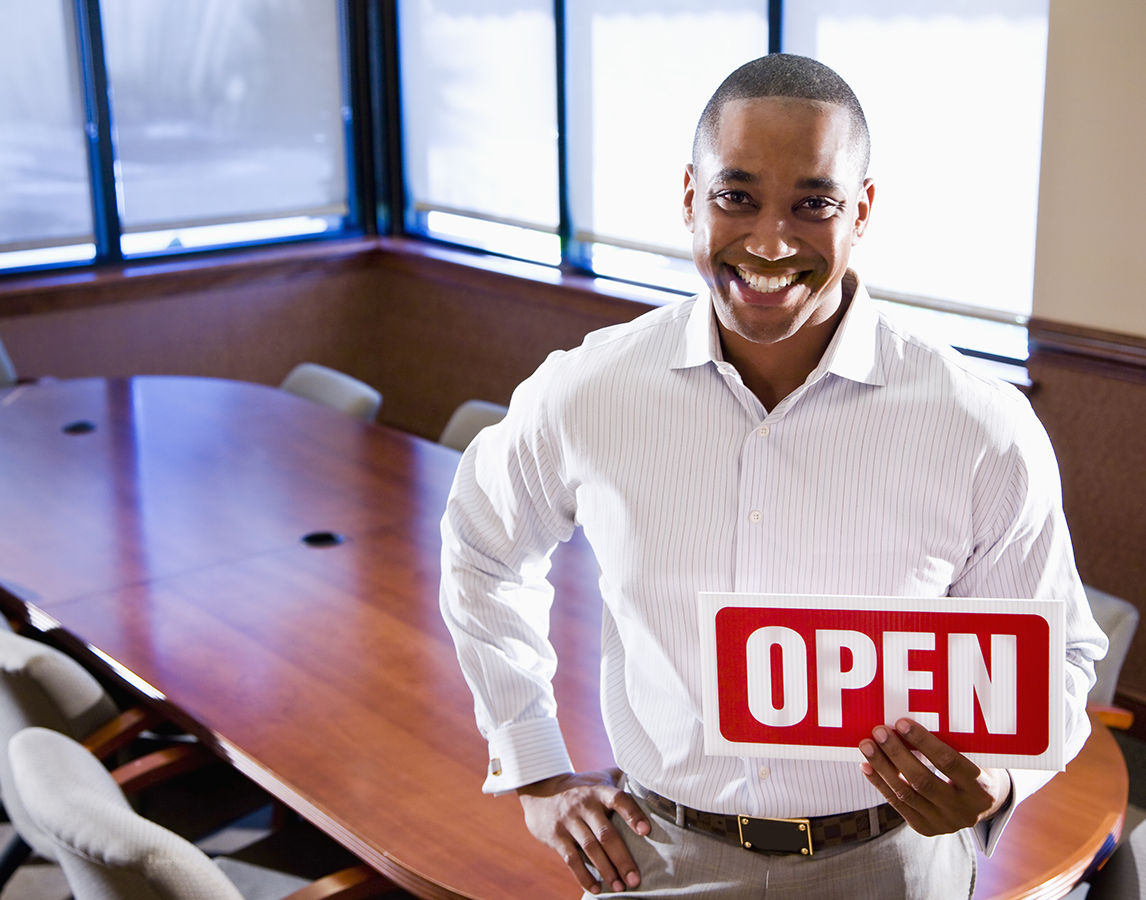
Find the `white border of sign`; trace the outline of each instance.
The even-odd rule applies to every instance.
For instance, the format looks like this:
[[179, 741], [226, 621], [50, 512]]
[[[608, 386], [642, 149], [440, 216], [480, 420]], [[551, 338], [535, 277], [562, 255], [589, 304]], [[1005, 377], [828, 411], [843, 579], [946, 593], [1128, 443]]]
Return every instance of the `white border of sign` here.
[[858, 747], [730, 742], [720, 733], [716, 653], [716, 614], [725, 607], [887, 610], [916, 612], [980, 613], [1038, 615], [1048, 622], [1050, 633], [1050, 645], [1048, 681], [1050, 743], [1047, 751], [1038, 756], [992, 753], [967, 753], [968, 758], [983, 767], [1006, 767], [1060, 771], [1064, 768], [1065, 735], [1064, 722], [1065, 607], [1061, 600], [957, 598], [921, 598], [700, 592], [699, 613], [705, 747], [706, 755], [817, 759], [836, 761], [863, 761]]

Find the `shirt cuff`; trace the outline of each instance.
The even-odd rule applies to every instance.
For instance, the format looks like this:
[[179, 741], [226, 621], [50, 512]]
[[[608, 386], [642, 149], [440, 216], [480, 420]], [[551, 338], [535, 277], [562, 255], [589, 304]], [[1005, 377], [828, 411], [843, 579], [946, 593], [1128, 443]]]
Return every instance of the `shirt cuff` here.
[[574, 772], [558, 722], [555, 718], [545, 718], [511, 725], [492, 732], [488, 737], [490, 759], [487, 777], [482, 788], [483, 793], [498, 794], [513, 791], [519, 787], [562, 774]]
[[977, 849], [989, 858], [992, 854], [1012, 815], [1022, 801], [1036, 792], [1053, 778], [1056, 773], [1051, 771], [1016, 769], [1007, 769], [1011, 782], [1011, 792], [1006, 806], [990, 819], [976, 824], [971, 830]]

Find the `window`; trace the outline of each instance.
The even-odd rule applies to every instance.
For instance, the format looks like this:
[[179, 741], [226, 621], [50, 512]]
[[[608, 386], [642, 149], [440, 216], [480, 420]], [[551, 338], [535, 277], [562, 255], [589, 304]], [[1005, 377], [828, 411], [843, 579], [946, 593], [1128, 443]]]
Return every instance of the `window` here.
[[[334, 231], [344, 228], [349, 214], [346, 131], [341, 45], [342, 17], [338, 0], [188, 0], [159, 3], [149, 0], [31, 3], [3, 0], [5, 25], [0, 40], [9, 44], [0, 61], [5, 74], [1, 101], [0, 174], [6, 188], [0, 214], [0, 268], [95, 256], [94, 229], [110, 223], [99, 255], [112, 259]], [[28, 257], [27, 245], [66, 247], [46, 257]], [[98, 85], [106, 78], [107, 122], [102, 122]], [[98, 136], [90, 168], [84, 129]], [[88, 66], [86, 115], [80, 87], [80, 68]], [[99, 153], [110, 153], [112, 163], [101, 182]], [[43, 196], [54, 201], [43, 215], [34, 215]], [[93, 207], [112, 211], [98, 218], [93, 229]]]
[[755, 0], [721, 0], [704, 3], [666, 3], [655, 0], [588, 0], [566, 5], [567, 128], [569, 135], [569, 186], [572, 250], [578, 265], [599, 274], [659, 284], [691, 293], [703, 286], [691, 261], [691, 237], [683, 225], [681, 203], [684, 167], [689, 161], [696, 120], [716, 85], [737, 65], [769, 52], [767, 6]]
[[81, 75], [75, 53], [74, 22], [66, 0], [44, 0], [32, 4], [22, 0], [0, 0], [0, 167], [0, 267], [92, 260], [95, 251]]
[[559, 171], [557, 126], [556, 41], [551, 0], [400, 0], [398, 7], [400, 35], [403, 158], [408, 198], [406, 221], [408, 230], [553, 265], [561, 261], [559, 226]]
[[1049, 0], [954, 0], [924, 5], [896, 0], [810, 0], [785, 5], [785, 44], [790, 51], [816, 57], [837, 70], [852, 85], [863, 104], [873, 139], [871, 173], [878, 187], [871, 226], [854, 255], [854, 263], [874, 295], [926, 298], [935, 306], [977, 313], [979, 318], [899, 310], [915, 329], [964, 347], [993, 347], [997, 355], [1026, 358], [1026, 330], [1018, 324], [1031, 313]]
[[[690, 239], [681, 221], [680, 196], [695, 123], [711, 91], [734, 67], [775, 47], [819, 58], [843, 74], [863, 101], [873, 136], [872, 174], [878, 181], [873, 223], [855, 255], [855, 265], [876, 297], [909, 303], [898, 311], [918, 332], [1004, 358], [1026, 359], [1025, 321], [1031, 307], [1048, 0], [951, 0], [925, 5], [907, 0], [786, 0], [779, 35], [769, 33], [780, 0], [567, 0], [563, 4], [484, 0], [452, 14], [443, 0], [414, 0], [401, 6], [403, 15], [417, 9], [421, 29], [431, 8], [453, 28], [403, 30], [404, 80], [415, 67], [438, 69], [438, 91], [405, 112], [407, 181], [414, 186], [413, 208], [419, 213], [435, 205], [420, 180], [435, 150], [408, 134], [411, 127], [456, 139], [472, 152], [453, 175], [498, 191], [498, 204], [468, 195], [445, 230], [425, 218], [407, 218], [410, 231], [552, 264], [556, 247], [503, 232], [496, 246], [485, 236], [515, 190], [553, 191], [552, 149], [533, 155], [534, 167], [545, 159], [545, 178], [491, 146], [478, 158], [478, 142], [465, 138], [464, 126], [511, 134], [498, 117], [510, 111], [546, 131], [554, 121], [550, 106], [519, 104], [515, 91], [493, 92], [479, 80], [510, 68], [508, 47], [547, 41], [549, 27], [561, 32], [562, 109], [554, 130], [563, 135], [563, 221], [545, 220], [544, 232], [563, 235], [564, 262], [586, 272], [691, 293], [703, 286], [691, 263]], [[462, 21], [478, 6], [485, 16], [523, 16], [527, 5], [536, 27], [529, 36], [502, 31], [504, 42], [487, 42], [475, 31], [461, 38]], [[514, 73], [532, 89], [553, 83], [544, 70], [550, 49], [528, 45], [529, 70]], [[500, 110], [490, 110], [490, 97], [501, 97]], [[508, 216], [527, 230], [528, 217]]]
[[124, 256], [161, 251], [169, 247], [214, 245], [340, 228], [348, 211], [339, 36], [338, 6], [334, 0], [202, 0], [155, 4], [154, 0], [103, 0], [101, 7], [108, 76], [111, 88], [117, 165], [116, 180]]
[[918, 331], [999, 357], [1024, 360], [1032, 291], [1048, 0], [566, 0], [43, 0], [0, 0], [0, 269], [174, 253], [200, 248], [371, 230], [376, 208], [385, 228], [506, 256], [682, 293], [700, 290], [679, 202], [696, 119], [715, 86], [735, 66], [768, 51], [783, 50], [813, 56], [836, 68], [856, 89], [871, 123], [877, 199], [871, 227], [855, 254], [855, 265], [877, 299], [907, 304], [899, 311]]

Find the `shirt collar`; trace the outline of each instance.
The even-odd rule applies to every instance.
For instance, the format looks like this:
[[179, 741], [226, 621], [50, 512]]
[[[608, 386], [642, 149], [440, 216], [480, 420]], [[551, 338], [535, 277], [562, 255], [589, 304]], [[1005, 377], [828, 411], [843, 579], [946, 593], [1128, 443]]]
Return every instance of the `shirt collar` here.
[[853, 270], [848, 269], [844, 277], [844, 289], [853, 288], [849, 307], [812, 378], [828, 372], [856, 382], [881, 386], [887, 382], [882, 358], [879, 353], [879, 339], [881, 324], [879, 311], [862, 282]]
[[[878, 352], [879, 312], [856, 273], [849, 269], [844, 278], [845, 291], [852, 287], [852, 299], [843, 319], [819, 364], [809, 380], [814, 381], [828, 372], [856, 382], [878, 385], [885, 384], [885, 372]], [[696, 297], [687, 320], [681, 356], [674, 368], [689, 368], [723, 360], [715, 314], [710, 294], [706, 290]]]
[[709, 362], [719, 362], [723, 360], [714, 310], [710, 294], [706, 290], [696, 296], [685, 327], [682, 351], [680, 359], [672, 368], [686, 368], [702, 366]]

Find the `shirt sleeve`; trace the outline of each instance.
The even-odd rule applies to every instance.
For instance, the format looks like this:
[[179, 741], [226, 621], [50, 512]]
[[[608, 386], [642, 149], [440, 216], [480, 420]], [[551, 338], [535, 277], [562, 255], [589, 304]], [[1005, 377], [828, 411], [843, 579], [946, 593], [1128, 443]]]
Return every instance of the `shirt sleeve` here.
[[497, 794], [552, 776], [574, 771], [556, 718], [556, 704], [551, 683], [557, 659], [547, 635], [553, 591], [547, 580], [550, 556], [559, 541], [568, 540], [574, 530], [574, 496], [562, 482], [542, 399], [557, 353], [515, 392], [508, 414], [500, 424], [482, 432], [462, 456], [442, 522], [441, 612], [454, 640], [461, 669], [474, 696], [477, 725], [490, 746], [490, 764], [483, 791]]
[[[1090, 721], [1086, 711], [1086, 697], [1095, 680], [1094, 661], [1105, 656], [1108, 641], [1092, 616], [1074, 561], [1073, 551], [1062, 507], [1059, 470], [1049, 439], [1024, 399], [1016, 402], [1011, 422], [1015, 425], [1014, 438], [1005, 452], [984, 458], [974, 500], [983, 526], [970, 559], [951, 589], [951, 595], [974, 597], [1061, 599], [1065, 606], [1065, 761], [1069, 762], [1080, 751], [1090, 733]], [[989, 857], [1019, 804], [1050, 781], [1055, 772], [1011, 769], [1012, 799], [998, 815], [972, 829], [977, 846]]]

